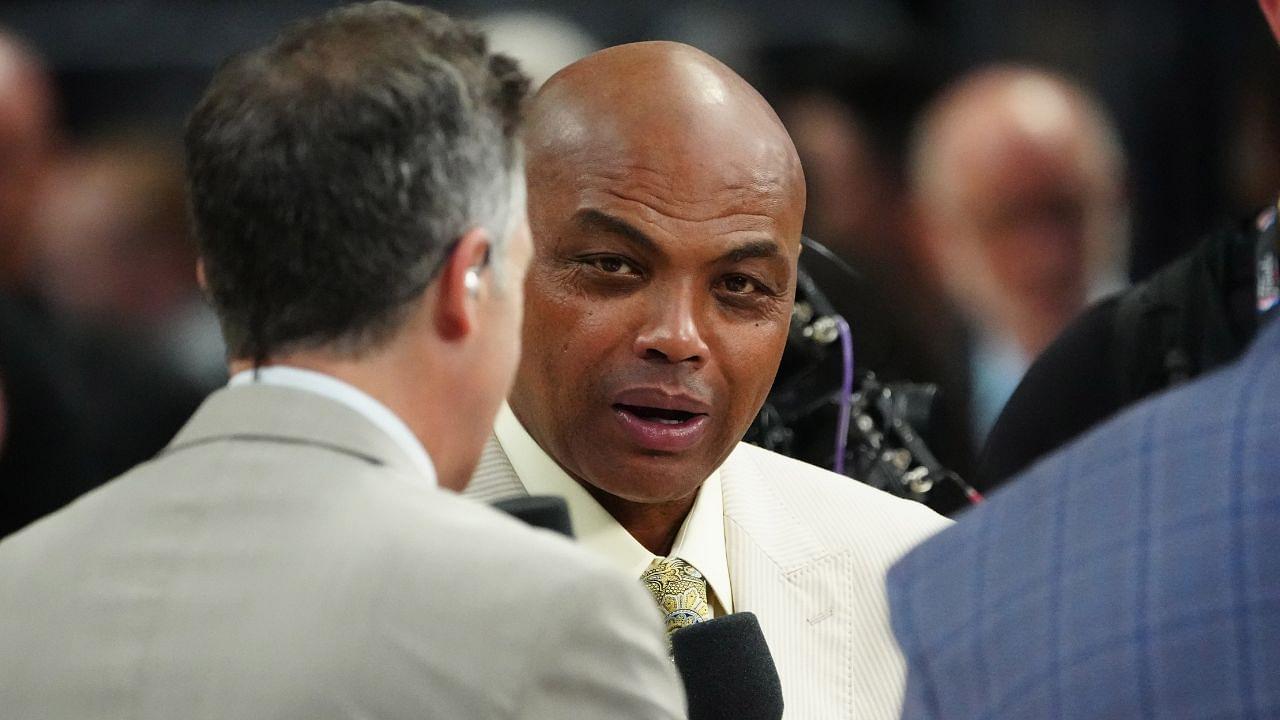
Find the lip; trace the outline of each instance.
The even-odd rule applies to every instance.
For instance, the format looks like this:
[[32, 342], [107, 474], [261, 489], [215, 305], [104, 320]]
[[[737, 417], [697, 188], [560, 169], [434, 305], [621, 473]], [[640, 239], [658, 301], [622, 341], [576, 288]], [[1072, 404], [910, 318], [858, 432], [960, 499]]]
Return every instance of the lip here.
[[[650, 451], [665, 453], [678, 453], [692, 448], [705, 437], [709, 429], [709, 403], [683, 393], [666, 391], [660, 388], [649, 387], [628, 389], [615, 395], [611, 409], [624, 434], [637, 446]], [[693, 414], [692, 418], [676, 423], [670, 423], [644, 418], [630, 410], [628, 406], [657, 408]]]
[[709, 403], [683, 392], [670, 392], [660, 387], [637, 387], [625, 390], [614, 395], [611, 401], [614, 405], [629, 405], [665, 409], [705, 415], [710, 413], [711, 407]]

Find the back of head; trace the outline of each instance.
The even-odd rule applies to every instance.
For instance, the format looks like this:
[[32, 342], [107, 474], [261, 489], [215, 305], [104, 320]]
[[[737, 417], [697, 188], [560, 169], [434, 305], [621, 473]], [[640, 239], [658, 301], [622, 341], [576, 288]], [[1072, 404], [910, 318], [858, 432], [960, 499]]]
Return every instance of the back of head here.
[[222, 66], [187, 123], [185, 145], [193, 219], [209, 295], [220, 319], [231, 357], [261, 361], [273, 355], [319, 348], [355, 357], [388, 341], [403, 322], [406, 308], [431, 284], [453, 243], [471, 228], [484, 227], [496, 248], [506, 238], [513, 213], [524, 213], [515, 194], [522, 185], [522, 161], [516, 134], [527, 81], [507, 57], [489, 54], [483, 36], [437, 12], [392, 2], [350, 5], [289, 27], [265, 47], [235, 57]]

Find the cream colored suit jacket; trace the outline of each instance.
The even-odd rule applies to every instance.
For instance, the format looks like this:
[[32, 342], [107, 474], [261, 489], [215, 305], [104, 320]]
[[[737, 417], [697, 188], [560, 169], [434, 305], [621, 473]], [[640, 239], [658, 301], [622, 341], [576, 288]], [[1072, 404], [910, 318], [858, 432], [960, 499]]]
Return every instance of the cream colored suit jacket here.
[[[898, 499], [846, 477], [745, 444], [738, 445], [721, 469], [727, 555], [735, 610], [757, 613], [781, 678], [787, 720], [850, 719], [897, 719], [904, 687], [904, 661], [891, 634], [884, 588], [885, 570], [907, 550], [949, 523], [920, 504]], [[526, 493], [497, 440], [491, 437], [466, 495], [487, 502]]]
[[684, 715], [683, 693], [666, 653], [656, 612], [643, 590], [571, 543], [436, 488], [416, 471], [406, 453], [364, 416], [339, 403], [303, 390], [253, 385], [222, 390], [211, 396], [165, 452], [53, 515], [0, 542], [0, 718], [259, 719], [675, 718]]

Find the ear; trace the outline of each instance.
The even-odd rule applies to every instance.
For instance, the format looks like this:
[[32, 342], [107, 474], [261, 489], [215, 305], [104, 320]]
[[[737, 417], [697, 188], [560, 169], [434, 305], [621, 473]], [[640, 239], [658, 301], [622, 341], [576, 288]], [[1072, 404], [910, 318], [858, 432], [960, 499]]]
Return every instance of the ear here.
[[1260, 7], [1267, 20], [1273, 35], [1280, 43], [1280, 0], [1259, 0]]
[[489, 252], [491, 243], [486, 231], [478, 227], [470, 230], [457, 242], [451, 254], [446, 260], [437, 281], [438, 286], [435, 320], [437, 330], [445, 340], [456, 341], [464, 338], [474, 331], [477, 315], [479, 295], [483, 293], [484, 280], [482, 274]]
[[208, 286], [205, 265], [203, 258], [198, 258], [196, 264], [196, 277], [198, 285], [201, 291], [207, 295], [208, 291]]

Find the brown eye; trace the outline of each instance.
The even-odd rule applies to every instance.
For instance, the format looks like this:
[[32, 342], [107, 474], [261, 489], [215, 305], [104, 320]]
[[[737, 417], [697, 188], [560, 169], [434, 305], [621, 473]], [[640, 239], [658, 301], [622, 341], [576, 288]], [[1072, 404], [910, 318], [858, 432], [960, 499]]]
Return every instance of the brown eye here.
[[733, 275], [725, 278], [723, 282], [723, 286], [728, 292], [736, 294], [750, 294], [759, 290], [759, 287], [755, 281], [747, 277], [739, 275]]
[[590, 262], [595, 268], [607, 274], [627, 274], [634, 273], [634, 268], [620, 257], [614, 256], [600, 256], [591, 259]]

